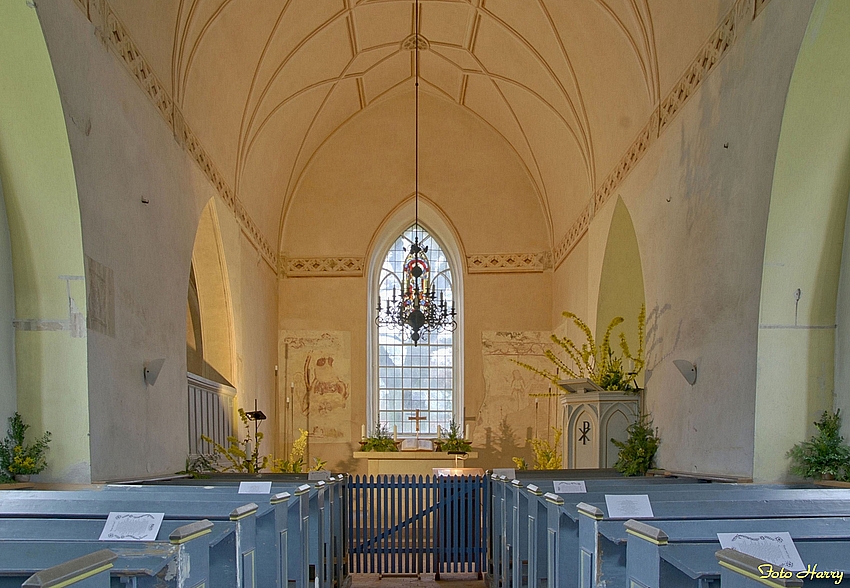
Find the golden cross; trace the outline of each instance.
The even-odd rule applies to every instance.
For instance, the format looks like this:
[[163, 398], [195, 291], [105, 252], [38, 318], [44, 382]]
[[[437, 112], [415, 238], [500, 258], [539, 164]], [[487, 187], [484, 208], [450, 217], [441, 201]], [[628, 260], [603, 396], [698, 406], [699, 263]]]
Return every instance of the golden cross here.
[[420, 416], [420, 409], [416, 409], [416, 416], [408, 417], [408, 420], [415, 421], [417, 435], [420, 431], [420, 422], [428, 419], [424, 416]]

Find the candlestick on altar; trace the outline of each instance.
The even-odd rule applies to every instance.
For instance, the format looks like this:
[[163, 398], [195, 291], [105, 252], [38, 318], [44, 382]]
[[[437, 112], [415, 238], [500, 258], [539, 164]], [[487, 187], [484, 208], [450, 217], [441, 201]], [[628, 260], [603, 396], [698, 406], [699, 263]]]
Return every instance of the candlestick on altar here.
[[464, 440], [470, 441], [470, 425], [468, 424], [467, 423], [465, 427], [465, 431]]
[[437, 440], [441, 440], [442, 438], [442, 430], [440, 425], [437, 425]]
[[366, 426], [367, 425], [363, 424], [361, 426], [361, 439], [365, 439], [366, 437]]
[[398, 436], [397, 425], [393, 425], [393, 440], [396, 441], [398, 440]]

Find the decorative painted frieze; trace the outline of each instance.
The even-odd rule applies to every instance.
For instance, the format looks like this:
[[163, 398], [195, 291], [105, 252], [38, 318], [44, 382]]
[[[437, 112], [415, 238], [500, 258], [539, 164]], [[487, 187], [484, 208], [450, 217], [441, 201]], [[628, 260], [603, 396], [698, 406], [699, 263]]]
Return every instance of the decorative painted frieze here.
[[288, 258], [281, 255], [280, 262], [280, 272], [288, 277], [341, 277], [346, 276], [359, 277], [364, 275], [365, 257], [324, 257], [302, 258]]
[[542, 272], [552, 267], [552, 257], [550, 252], [541, 252], [537, 253], [514, 253], [492, 254], [480, 254], [467, 256], [467, 266], [469, 273], [515, 273]]

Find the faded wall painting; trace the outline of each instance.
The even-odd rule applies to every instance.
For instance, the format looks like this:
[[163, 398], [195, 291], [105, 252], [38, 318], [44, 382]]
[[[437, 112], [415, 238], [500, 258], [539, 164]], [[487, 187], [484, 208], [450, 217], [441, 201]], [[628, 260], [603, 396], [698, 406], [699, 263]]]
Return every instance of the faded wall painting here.
[[281, 334], [281, 385], [285, 392], [283, 403], [285, 407], [284, 428], [288, 442], [297, 437], [298, 427], [310, 432], [310, 443], [349, 443], [351, 439], [351, 370], [350, 333], [341, 331], [319, 331], [283, 330]]
[[[551, 369], [551, 364], [544, 354], [550, 340], [547, 332], [530, 331], [526, 332], [486, 331], [482, 333], [483, 363], [485, 396], [477, 417], [472, 442], [477, 447], [503, 446], [507, 443], [512, 446], [525, 447], [528, 438], [535, 436], [546, 438], [550, 426], [556, 425], [560, 406], [556, 391], [547, 380], [516, 364], [513, 360], [520, 361], [541, 369]], [[497, 451], [507, 453], [508, 447], [496, 447]]]

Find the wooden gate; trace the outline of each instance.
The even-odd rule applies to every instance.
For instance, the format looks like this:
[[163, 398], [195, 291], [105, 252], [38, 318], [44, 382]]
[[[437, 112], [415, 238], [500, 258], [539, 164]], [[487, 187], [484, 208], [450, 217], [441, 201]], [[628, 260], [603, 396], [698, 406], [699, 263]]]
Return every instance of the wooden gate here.
[[352, 573], [406, 574], [433, 573], [466, 572], [483, 573], [485, 564], [488, 512], [488, 479], [476, 476], [436, 477], [379, 475], [350, 478], [348, 486], [349, 560]]

